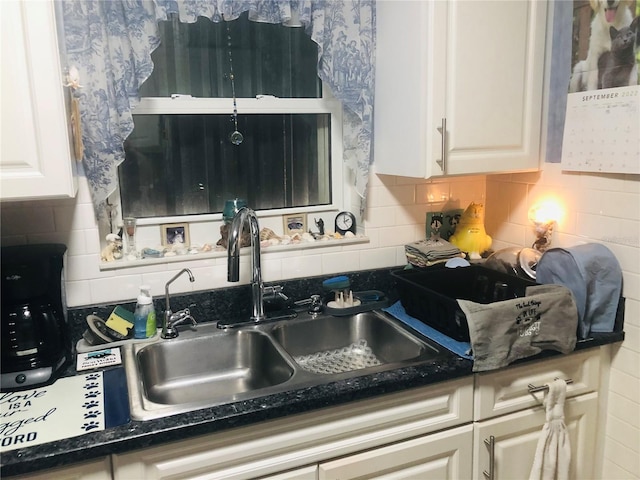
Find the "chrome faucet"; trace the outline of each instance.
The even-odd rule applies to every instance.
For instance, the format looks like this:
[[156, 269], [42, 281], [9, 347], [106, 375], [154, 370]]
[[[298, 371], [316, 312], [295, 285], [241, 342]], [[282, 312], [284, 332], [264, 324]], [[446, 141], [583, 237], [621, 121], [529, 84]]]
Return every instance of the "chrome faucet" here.
[[248, 220], [250, 231], [251, 245], [251, 264], [252, 278], [251, 282], [252, 314], [249, 320], [236, 321], [232, 319], [223, 319], [217, 322], [217, 328], [225, 329], [245, 326], [251, 322], [258, 323], [296, 317], [297, 313], [293, 310], [287, 309], [266, 315], [264, 307], [264, 301], [282, 300], [287, 302], [288, 298], [283, 292], [280, 285], [264, 286], [261, 275], [259, 225], [255, 211], [243, 206], [235, 215], [230, 228], [228, 240], [228, 282], [239, 282], [239, 268], [240, 242], [244, 225]]
[[233, 219], [229, 233], [228, 244], [228, 282], [239, 282], [239, 268], [240, 242], [244, 225], [248, 218], [251, 242], [251, 264], [252, 278], [251, 282], [252, 314], [250, 319], [255, 322], [259, 322], [266, 319], [264, 312], [264, 287], [261, 275], [259, 226], [256, 214], [253, 210], [246, 207], [242, 207], [238, 211]]
[[197, 324], [196, 320], [192, 317], [188, 307], [175, 313], [171, 311], [170, 304], [169, 285], [182, 275], [184, 273], [188, 274], [190, 282], [194, 282], [195, 279], [192, 273], [188, 268], [184, 268], [168, 281], [165, 285], [165, 303], [166, 309], [163, 318], [161, 337], [164, 339], [177, 337], [178, 333], [177, 326], [182, 325], [188, 322], [195, 326]]

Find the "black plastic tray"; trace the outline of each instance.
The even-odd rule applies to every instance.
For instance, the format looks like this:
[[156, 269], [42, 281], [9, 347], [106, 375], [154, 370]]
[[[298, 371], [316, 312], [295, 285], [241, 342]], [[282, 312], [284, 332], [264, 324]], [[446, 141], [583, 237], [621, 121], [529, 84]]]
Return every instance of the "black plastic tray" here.
[[392, 276], [396, 278], [398, 283], [398, 291], [402, 305], [408, 314], [458, 341], [469, 341], [469, 331], [466, 317], [455, 300], [463, 299], [485, 304], [525, 296], [526, 287], [537, 284], [532, 281], [486, 268], [478, 265], [473, 265], [468, 267], [454, 268], [417, 268], [393, 271]]

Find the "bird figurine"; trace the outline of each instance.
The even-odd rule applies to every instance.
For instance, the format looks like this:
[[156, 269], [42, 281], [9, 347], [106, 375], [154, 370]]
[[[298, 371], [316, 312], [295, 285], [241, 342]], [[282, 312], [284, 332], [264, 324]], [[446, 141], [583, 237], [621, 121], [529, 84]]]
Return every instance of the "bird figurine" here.
[[462, 251], [468, 254], [470, 259], [480, 259], [482, 253], [489, 249], [492, 243], [492, 238], [486, 232], [484, 225], [484, 205], [479, 203], [472, 202], [463, 213], [456, 228], [455, 233], [449, 238], [449, 242], [456, 246]]

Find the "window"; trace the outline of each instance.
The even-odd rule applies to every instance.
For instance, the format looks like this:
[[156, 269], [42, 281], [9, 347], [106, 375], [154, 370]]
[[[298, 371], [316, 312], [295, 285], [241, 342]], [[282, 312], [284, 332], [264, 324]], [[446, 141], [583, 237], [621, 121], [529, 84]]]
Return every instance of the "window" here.
[[[329, 207], [337, 201], [342, 186], [341, 155], [334, 153], [338, 148], [341, 106], [323, 88], [317, 74], [317, 46], [301, 28], [251, 22], [244, 13], [237, 21], [216, 23], [202, 17], [194, 24], [181, 23], [176, 19], [160, 24], [162, 44], [153, 54], [154, 72], [140, 89], [141, 103], [133, 112], [135, 129], [125, 143], [126, 160], [119, 168], [120, 192], [124, 215], [140, 218], [178, 216], [221, 212], [227, 199], [244, 198], [255, 210], [280, 210], [313, 207]], [[233, 89], [237, 97], [237, 126], [244, 138], [240, 145], [233, 145], [228, 137], [235, 129], [233, 114]], [[233, 66], [233, 85], [229, 74]]]

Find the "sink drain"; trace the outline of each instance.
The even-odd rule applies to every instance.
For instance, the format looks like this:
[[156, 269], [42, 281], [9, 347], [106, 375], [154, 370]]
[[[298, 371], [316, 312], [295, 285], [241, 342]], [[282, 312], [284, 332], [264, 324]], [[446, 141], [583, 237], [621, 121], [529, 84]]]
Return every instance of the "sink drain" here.
[[331, 374], [342, 373], [375, 366], [382, 365], [366, 342], [366, 340], [360, 340], [343, 348], [313, 353], [313, 354], [294, 357], [294, 359], [302, 369], [308, 372], [319, 374]]

